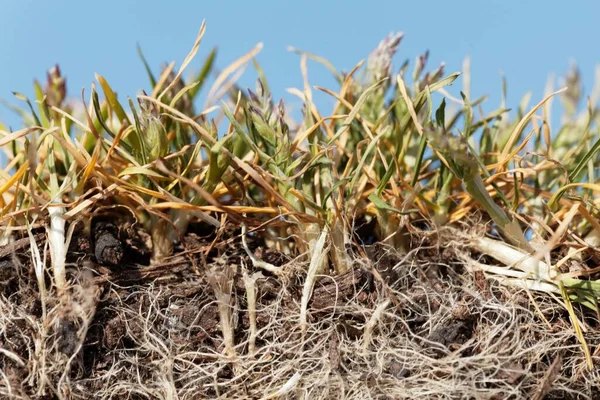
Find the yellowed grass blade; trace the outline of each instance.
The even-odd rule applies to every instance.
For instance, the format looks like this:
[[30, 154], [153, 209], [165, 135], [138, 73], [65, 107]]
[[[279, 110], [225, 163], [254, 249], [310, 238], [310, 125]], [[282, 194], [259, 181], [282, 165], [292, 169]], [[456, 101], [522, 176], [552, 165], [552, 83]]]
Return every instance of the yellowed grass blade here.
[[583, 333], [581, 325], [576, 315], [571, 302], [569, 295], [566, 291], [564, 286], [562, 282], [558, 282], [561, 294], [564, 301], [576, 335], [582, 347], [589, 370], [593, 370], [594, 366], [590, 351], [587, 342]]
[[4, 201], [3, 194], [13, 186], [23, 175], [27, 171], [29, 167], [29, 162], [25, 161], [21, 167], [2, 185], [0, 187], [0, 208], [4, 208], [6, 205]]

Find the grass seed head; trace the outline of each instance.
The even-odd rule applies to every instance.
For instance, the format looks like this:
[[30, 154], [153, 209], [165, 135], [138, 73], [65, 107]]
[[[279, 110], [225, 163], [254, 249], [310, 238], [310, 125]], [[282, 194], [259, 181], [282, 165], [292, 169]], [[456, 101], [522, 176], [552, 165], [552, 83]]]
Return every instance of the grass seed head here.
[[166, 130], [161, 119], [158, 106], [154, 103], [138, 97], [138, 102], [140, 106], [140, 123], [146, 146], [149, 152], [149, 162], [168, 155], [170, 149]]

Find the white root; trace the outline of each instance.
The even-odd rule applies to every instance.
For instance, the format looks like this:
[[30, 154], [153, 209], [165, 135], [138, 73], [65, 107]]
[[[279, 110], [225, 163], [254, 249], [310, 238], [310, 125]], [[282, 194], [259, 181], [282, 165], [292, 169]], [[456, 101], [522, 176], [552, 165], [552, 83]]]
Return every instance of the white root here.
[[256, 340], [258, 333], [256, 318], [256, 280], [261, 278], [263, 275], [259, 272], [255, 273], [250, 277], [244, 267], [243, 274], [243, 280], [246, 291], [249, 320], [249, 329], [250, 331], [249, 336], [248, 353], [251, 355], [255, 355], [256, 351]]
[[324, 247], [329, 231], [328, 227], [325, 225], [314, 247], [311, 259], [303, 289], [301, 301], [300, 318], [299, 317], [301, 331], [303, 335], [306, 333], [307, 327], [307, 313], [308, 303], [312, 295], [316, 276], [319, 269], [326, 254]]
[[466, 269], [470, 271], [479, 270], [484, 271], [488, 277], [496, 280], [503, 285], [520, 289], [540, 291], [548, 293], [555, 293], [560, 294], [559, 287], [552, 283], [531, 279], [529, 273], [512, 269], [508, 266], [496, 266], [484, 264], [474, 260], [467, 256], [463, 256], [462, 259], [464, 260]]
[[13, 352], [10, 351], [2, 348], [0, 348], [0, 354], [1, 354], [6, 357], [9, 358], [20, 366], [21, 367], [25, 369], [26, 365], [22, 358]]
[[[487, 277], [497, 281], [504, 286], [531, 291], [545, 292], [551, 295], [563, 295], [560, 284], [567, 286], [576, 285], [578, 280], [566, 278], [561, 280], [553, 279], [558, 275], [557, 271], [535, 257], [523, 253], [506, 244], [487, 238], [478, 238], [474, 247], [479, 251], [496, 259], [507, 265], [503, 266], [493, 266], [480, 263], [467, 256], [462, 257], [468, 270], [478, 269], [484, 271]], [[581, 329], [585, 332], [585, 325], [573, 314], [571, 316], [575, 329]], [[567, 307], [558, 297], [556, 301]], [[510, 268], [519, 268], [517, 270]]]
[[214, 268], [208, 276], [208, 280], [217, 298], [220, 326], [223, 337], [225, 352], [229, 357], [236, 358], [236, 354], [234, 334], [234, 328], [232, 300], [233, 277], [234, 271], [230, 266], [226, 265], [220, 270]]
[[529, 279], [538, 280], [551, 282], [557, 275], [557, 272], [546, 263], [505, 243], [485, 237], [479, 237], [472, 240], [472, 245], [478, 251], [495, 259], [508, 267], [517, 269], [526, 273]]
[[28, 227], [28, 234], [30, 242], [31, 256], [37, 280], [40, 293], [40, 299], [42, 307], [43, 319], [46, 320], [46, 301], [47, 293], [44, 276], [44, 272], [45, 258], [43, 261], [40, 252], [34, 237], [29, 226]]
[[[31, 228], [28, 223], [28, 234], [30, 241], [32, 263], [34, 267], [40, 293], [40, 299], [42, 311], [42, 324], [40, 324], [42, 331], [42, 338], [45, 338], [46, 333], [47, 313], [46, 309], [47, 307], [47, 291], [44, 276], [44, 266], [46, 263], [45, 253], [46, 255], [46, 248], [43, 250], [44, 258], [42, 259], [38, 246], [32, 233]], [[39, 340], [39, 354], [43, 354], [46, 350], [46, 344], [45, 340]], [[38, 393], [42, 393], [45, 389], [47, 382], [46, 380], [42, 379], [38, 388]], [[45, 359], [43, 359], [41, 367], [43, 370], [45, 367]]]
[[275, 399], [284, 396], [296, 387], [302, 376], [298, 371], [278, 390], [275, 392], [262, 398], [261, 400], [266, 400]]
[[363, 339], [363, 349], [367, 350], [369, 347], [373, 330], [382, 316], [384, 311], [389, 305], [391, 301], [390, 299], [387, 299], [376, 308], [371, 317], [365, 326], [364, 330]]
[[468, 271], [472, 272], [475, 270], [480, 270], [491, 274], [495, 274], [508, 277], [526, 279], [527, 277], [527, 273], [511, 269], [505, 266], [495, 266], [484, 264], [474, 260], [467, 256], [462, 256], [463, 261], [465, 262], [465, 266]]
[[257, 259], [249, 248], [247, 242], [247, 237], [246, 239], [247, 231], [247, 227], [245, 223], [242, 223], [242, 231], [241, 235], [242, 239], [242, 246], [245, 251], [251, 260], [254, 267], [263, 269], [274, 274], [278, 275], [278, 276], [282, 274], [282, 268], [261, 260]]
[[67, 248], [65, 230], [66, 219], [64, 217], [65, 211], [65, 207], [55, 206], [51, 205], [48, 210], [50, 221], [50, 225], [47, 230], [48, 239], [52, 264], [52, 268], [56, 287], [59, 294], [63, 293], [66, 286], [66, 262]]
[[495, 275], [491, 278], [498, 280], [503, 285], [520, 289], [529, 290], [539, 291], [549, 293], [553, 293], [560, 294], [560, 290], [557, 286], [550, 283], [532, 280], [530, 279], [515, 278], [511, 278], [500, 276]]

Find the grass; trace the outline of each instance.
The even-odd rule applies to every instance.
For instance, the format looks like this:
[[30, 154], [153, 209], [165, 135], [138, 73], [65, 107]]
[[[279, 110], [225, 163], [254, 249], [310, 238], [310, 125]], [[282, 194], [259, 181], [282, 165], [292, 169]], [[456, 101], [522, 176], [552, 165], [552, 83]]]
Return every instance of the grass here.
[[[35, 396], [83, 393], [71, 368], [87, 344], [101, 299], [94, 285], [82, 277], [84, 255], [73, 262], [73, 238], [94, 235], [94, 218], [129, 219], [151, 253], [149, 267], [164, 266], [185, 254], [203, 253], [199, 266], [192, 260], [195, 276], [216, 301], [221, 343], [209, 355], [176, 343], [164, 329], [165, 305], [158, 305], [155, 284], [134, 295], [145, 299], [136, 311], [113, 303], [114, 312], [127, 322], [124, 333], [134, 350], [115, 349], [113, 366], [88, 379], [106, 385], [98, 396], [189, 397], [201, 385], [206, 396], [242, 397], [242, 382], [258, 399], [293, 393], [316, 398], [333, 395], [355, 399], [370, 395], [443, 396], [449, 390], [477, 397], [541, 394], [555, 387], [570, 393], [591, 385], [597, 360], [596, 333], [600, 281], [598, 277], [598, 154], [597, 94], [579, 112], [583, 96], [576, 68], [568, 76], [568, 87], [556, 91], [550, 86], [542, 101], [529, 108], [527, 97], [512, 114], [505, 104], [486, 115], [481, 109], [486, 98], [470, 99], [469, 66], [466, 62], [459, 99], [447, 92], [459, 82], [460, 72], [446, 73], [443, 65], [428, 69], [428, 52], [395, 70], [390, 63], [403, 37], [392, 33], [348, 73], [338, 72], [326, 59], [297, 49], [305, 87], [289, 91], [303, 101], [302, 119], [292, 124], [283, 101], [276, 102], [256, 57], [261, 44], [220, 72], [210, 84], [218, 53], [213, 50], [196, 73], [188, 73], [206, 31], [203, 23], [192, 49], [178, 69], [173, 62], [156, 75], [139, 50], [151, 86], [134, 100], [119, 97], [107, 80], [98, 74], [87, 99], [69, 101], [65, 80], [58, 66], [49, 72], [45, 84], [35, 83], [35, 100], [16, 94], [23, 107], [11, 106], [23, 117], [23, 128], [13, 132], [0, 125], [0, 142], [8, 160], [0, 175], [1, 239], [6, 246], [29, 231], [35, 285], [19, 280], [40, 303], [39, 315], [22, 307], [12, 296], [15, 289], [3, 288], [1, 332], [23, 320], [22, 338], [36, 337], [35, 351], [25, 359], [0, 341], [1, 363], [27, 370], [27, 379], [14, 383], [20, 373], [3, 374], [5, 395]], [[330, 314], [311, 318], [314, 293], [322, 283], [352, 274], [358, 267], [370, 270], [376, 282], [376, 302], [359, 303], [360, 291], [340, 306], [345, 312], [365, 315], [360, 341], [337, 336]], [[455, 314], [454, 294], [478, 290], [473, 279], [480, 274], [495, 288], [488, 297], [471, 295], [467, 306], [492, 332], [476, 332], [455, 352], [433, 340], [432, 355], [419, 354], [420, 336], [442, 329], [448, 310]], [[410, 327], [401, 310], [402, 288], [416, 291], [415, 265], [444, 265], [425, 249], [431, 243], [447, 252], [450, 280], [444, 282], [449, 299], [431, 287], [418, 289], [438, 298], [438, 309], [425, 312], [429, 326]], [[372, 263], [366, 240], [374, 240], [407, 264], [395, 263], [395, 281], [386, 280], [377, 263]], [[340, 84], [336, 90], [309, 85], [308, 61], [324, 64]], [[244, 252], [231, 264], [206, 263], [211, 250], [241, 239]], [[199, 222], [209, 227], [214, 238], [204, 251], [188, 247], [186, 239]], [[353, 368], [342, 373], [322, 358], [334, 339]], [[579, 376], [577, 384], [542, 366], [542, 359], [550, 354], [567, 360], [562, 367]], [[256, 256], [248, 241], [293, 260], [277, 266]], [[235, 81], [250, 63], [259, 76], [255, 90], [242, 90]], [[238, 281], [243, 288], [248, 314], [247, 335], [240, 333]], [[266, 304], [260, 294], [266, 278], [281, 282], [275, 299]], [[335, 99], [333, 110], [318, 109], [313, 101], [316, 90]], [[561, 127], [551, 131], [551, 103], [562, 101]], [[75, 347], [62, 359], [60, 336], [69, 332]], [[390, 359], [411, 373], [389, 380]], [[538, 337], [517, 335], [518, 324], [533, 324]], [[148, 379], [128, 387], [126, 369]], [[514, 290], [526, 293], [527, 306], [513, 304]], [[136, 358], [161, 360], [161, 365], [136, 366]], [[494, 367], [505, 374], [489, 387], [481, 382], [493, 377]], [[365, 372], [382, 385], [374, 389], [360, 379]], [[189, 360], [201, 357], [213, 360], [208, 370]], [[568, 316], [567, 324], [549, 320], [548, 312]], [[268, 355], [291, 350], [290, 359], [268, 359]], [[294, 306], [285, 302], [293, 288], [300, 294]], [[470, 280], [461, 289], [457, 276], [465, 269]], [[33, 235], [45, 228], [45, 241], [39, 242]], [[229, 367], [239, 379], [220, 376]], [[503, 331], [516, 336], [494, 341]], [[268, 323], [258, 323], [265, 313], [273, 316]], [[370, 226], [368, 234], [359, 234], [361, 224]], [[299, 328], [294, 334], [282, 334], [291, 327]], [[208, 100], [199, 108], [199, 94]], [[565, 344], [575, 336], [579, 345]], [[12, 268], [20, 265], [15, 255]]]

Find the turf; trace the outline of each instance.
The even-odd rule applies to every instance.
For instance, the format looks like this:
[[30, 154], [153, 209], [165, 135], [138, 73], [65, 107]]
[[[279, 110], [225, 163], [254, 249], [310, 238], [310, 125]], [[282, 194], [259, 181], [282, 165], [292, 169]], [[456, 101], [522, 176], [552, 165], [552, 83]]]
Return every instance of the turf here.
[[[265, 398], [538, 398], [595, 398], [598, 394], [598, 241], [600, 226], [597, 221], [598, 108], [593, 94], [584, 107], [578, 71], [570, 71], [567, 88], [552, 89], [531, 106], [526, 98], [515, 110], [503, 102], [495, 111], [484, 113], [485, 98], [471, 99], [468, 61], [463, 75], [427, 66], [428, 52], [395, 69], [391, 63], [404, 35], [391, 34], [349, 72], [339, 72], [325, 58], [296, 49], [305, 86], [288, 90], [305, 104], [300, 118], [293, 119], [283, 102], [274, 100], [267, 79], [256, 59], [262, 44], [224, 68], [218, 68], [217, 50], [212, 51], [196, 72], [189, 73], [207, 27], [203, 24], [189, 54], [178, 68], [171, 62], [156, 74], [139, 51], [150, 85], [134, 100], [119, 96], [103, 76], [97, 75], [86, 100], [70, 98], [65, 77], [57, 66], [49, 71], [45, 83], [35, 82], [35, 100], [16, 94], [24, 126], [15, 132], [0, 124], [0, 141], [7, 160], [0, 176], [0, 395], [9, 398]], [[340, 84], [336, 90], [310, 86], [308, 68], [316, 63], [329, 69]], [[251, 63], [258, 77], [256, 89], [239, 88], [236, 81]], [[319, 109], [312, 100], [318, 91], [336, 100], [332, 110]], [[561, 125], [552, 130], [552, 101], [561, 100]], [[462, 81], [459, 96], [451, 94]]]

